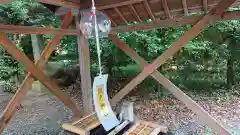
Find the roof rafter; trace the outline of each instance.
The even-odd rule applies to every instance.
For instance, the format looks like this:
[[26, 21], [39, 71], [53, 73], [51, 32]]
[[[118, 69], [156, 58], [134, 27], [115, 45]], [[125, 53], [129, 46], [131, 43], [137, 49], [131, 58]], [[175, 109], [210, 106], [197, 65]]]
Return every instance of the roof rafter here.
[[166, 14], [166, 15], [169, 19], [173, 18], [170, 12], [167, 2], [167, 0], [162, 0], [162, 4], [164, 8], [164, 10]]
[[144, 0], [127, 0], [129, 1], [125, 1], [117, 3], [104, 6], [97, 7], [98, 10], [100, 10], [112, 8], [123, 6], [130, 5], [130, 4], [139, 3], [143, 1], [146, 1]]
[[203, 9], [206, 11], [208, 11], [208, 0], [203, 0]]
[[[194, 24], [201, 19], [204, 15], [201, 15], [197, 16], [187, 16], [180, 18], [176, 18], [164, 20], [160, 20], [149, 23], [139, 24], [130, 25], [126, 26], [120, 26], [113, 28], [112, 29], [112, 33], [129, 32], [133, 31], [146, 30], [150, 30], [156, 28], [163, 28], [180, 26], [184, 26], [190, 24]], [[229, 11], [225, 12], [221, 15], [213, 15], [212, 17], [212, 21], [229, 20], [239, 20], [240, 18], [240, 11]]]
[[116, 6], [114, 9], [116, 12], [125, 23], [128, 24], [128, 22], [124, 16]]
[[69, 35], [79, 35], [79, 32], [75, 29], [65, 29], [49, 28], [40, 27], [28, 26], [22, 26], [8, 25], [0, 24], [0, 30], [1, 32], [10, 33], [17, 33], [34, 34], [52, 34]]
[[188, 8], [186, 0], [182, 0], [182, 3], [184, 11], [185, 16], [188, 16], [189, 15]]
[[142, 23], [142, 20], [138, 14], [136, 10], [132, 4], [130, 4], [129, 7], [134, 13], [134, 14], [140, 23], [141, 21]]
[[145, 8], [147, 11], [147, 12], [152, 19], [153, 19], [154, 21], [155, 17], [147, 1], [144, 1], [143, 3]]
[[64, 0], [36, 0], [39, 2], [47, 4], [59, 6], [71, 8], [80, 8], [80, 2], [78, 3], [76, 3]]
[[[112, 28], [111, 34], [123, 32], [127, 32], [143, 30], [148, 30], [162, 28], [173, 27], [180, 26], [184, 26], [190, 24], [194, 24], [201, 19], [204, 15], [201, 15], [197, 16], [187, 16], [180, 18], [176, 18], [164, 20], [160, 20], [149, 23], [137, 24], [124, 26], [120, 26]], [[0, 24], [0, 30], [1, 32], [10, 33], [17, 33], [36, 34], [54, 34], [73, 35], [77, 35], [80, 33], [75, 29], [66, 29], [46, 28], [38, 27], [24, 26], [20, 26], [8, 25]], [[212, 17], [212, 21], [231, 20], [239, 20], [240, 18], [240, 11], [227, 11], [220, 15], [213, 15]]]

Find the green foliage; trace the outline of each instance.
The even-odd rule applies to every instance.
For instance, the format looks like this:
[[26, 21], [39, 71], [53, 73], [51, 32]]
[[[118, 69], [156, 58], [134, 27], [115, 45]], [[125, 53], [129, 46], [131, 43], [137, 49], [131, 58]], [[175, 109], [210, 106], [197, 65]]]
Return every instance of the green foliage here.
[[[209, 90], [209, 88], [216, 88], [223, 87], [225, 83], [226, 74], [229, 70], [232, 64], [236, 76], [235, 80], [237, 81], [238, 76], [239, 54], [240, 33], [238, 29], [240, 25], [239, 21], [221, 21], [208, 27], [197, 37], [188, 43], [189, 44], [168, 60], [165, 64], [161, 66], [161, 72], [171, 80], [180, 86], [181, 88], [195, 90]], [[117, 36], [137, 52], [141, 56], [143, 57], [150, 63], [161, 54], [178, 38], [186, 31], [190, 29], [193, 25], [189, 25], [182, 27], [175, 27], [158, 29], [154, 29], [150, 31], [139, 31], [121, 33]], [[19, 0], [6, 5], [0, 5], [0, 20], [6, 24], [23, 25], [31, 25], [56, 27], [60, 27], [60, 23], [59, 18], [52, 13], [39, 3], [31, 0]], [[141, 71], [140, 68], [135, 66], [135, 62], [110, 41], [105, 38], [100, 40], [102, 53], [101, 57], [104, 70], [104, 72], [109, 74], [113, 77], [121, 78], [124, 77], [132, 77], [137, 75]], [[59, 63], [67, 68], [78, 63], [78, 53], [77, 38], [72, 36], [64, 36], [49, 61]], [[7, 80], [14, 76], [24, 73], [24, 67], [14, 60], [2, 49], [0, 49], [1, 56], [0, 59], [0, 79]], [[28, 57], [33, 60], [33, 53], [31, 45], [31, 39], [30, 35], [15, 34], [17, 35], [8, 35]], [[98, 63], [95, 40], [89, 40], [89, 44], [91, 61], [91, 70], [95, 75], [98, 71]], [[161, 90], [163, 88], [149, 80], [140, 85], [147, 87], [148, 90], [156, 92]], [[45, 46], [53, 35], [44, 35], [44, 44]], [[146, 20], [147, 22], [152, 20]]]

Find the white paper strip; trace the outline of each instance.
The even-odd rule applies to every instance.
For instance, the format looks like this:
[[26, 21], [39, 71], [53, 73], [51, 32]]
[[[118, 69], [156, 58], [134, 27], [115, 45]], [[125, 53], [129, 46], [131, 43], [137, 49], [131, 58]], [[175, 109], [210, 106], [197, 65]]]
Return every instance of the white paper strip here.
[[120, 122], [117, 118], [112, 109], [110, 104], [107, 92], [107, 83], [108, 75], [101, 75], [103, 76], [99, 76], [95, 77], [93, 85], [93, 97], [95, 109], [97, 113], [98, 118], [105, 130], [108, 131], [120, 124]]

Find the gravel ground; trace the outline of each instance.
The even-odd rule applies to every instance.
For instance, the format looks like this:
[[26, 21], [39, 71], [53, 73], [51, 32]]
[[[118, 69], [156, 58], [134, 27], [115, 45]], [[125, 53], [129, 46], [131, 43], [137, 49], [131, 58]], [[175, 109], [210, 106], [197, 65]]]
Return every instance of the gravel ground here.
[[4, 135], [52, 135], [56, 135], [62, 130], [60, 125], [64, 122], [69, 122], [71, 118], [68, 116], [72, 115], [71, 111], [58, 101], [58, 100], [54, 98], [52, 99], [47, 101], [41, 102], [37, 102], [25, 107], [17, 112], [12, 119], [3, 134]]
[[[70, 110], [63, 105], [62, 103], [52, 96], [49, 100], [38, 100], [38, 102], [33, 103], [26, 106], [22, 109], [17, 112], [12, 119], [3, 134], [4, 135], [58, 135], [59, 132], [62, 131], [61, 124], [65, 122], [70, 122], [72, 114]], [[196, 135], [196, 133], [203, 135], [210, 132], [208, 128], [205, 127], [197, 116], [190, 110], [186, 107], [179, 101], [172, 97], [165, 98], [164, 100], [158, 99], [146, 99], [139, 96], [130, 96], [124, 100], [130, 100], [135, 103], [136, 115], [142, 119], [147, 120], [155, 121], [167, 126], [174, 131], [176, 135]], [[231, 97], [229, 102], [222, 102], [223, 99], [219, 101], [214, 100], [210, 97], [202, 95], [197, 96], [199, 97], [193, 96], [195, 101], [196, 101], [214, 117], [230, 130], [231, 130], [233, 135], [240, 135], [240, 102], [239, 97]], [[68, 87], [72, 90], [65, 90], [75, 100], [80, 107], [81, 105], [81, 95], [79, 85]], [[0, 98], [0, 113], [7, 104], [10, 98], [5, 96]]]

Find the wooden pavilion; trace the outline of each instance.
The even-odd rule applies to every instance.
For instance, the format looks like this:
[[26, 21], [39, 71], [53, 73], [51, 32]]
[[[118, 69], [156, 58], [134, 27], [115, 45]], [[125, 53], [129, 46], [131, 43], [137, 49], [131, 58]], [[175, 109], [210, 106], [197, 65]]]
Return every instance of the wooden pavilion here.
[[[195, 37], [207, 26], [217, 21], [226, 20], [235, 20], [240, 18], [240, 11], [228, 11], [229, 7], [233, 7], [238, 4], [238, 0], [96, 0], [96, 5], [97, 9], [107, 14], [111, 20], [113, 27], [109, 37], [116, 45], [142, 67], [142, 72], [131, 81], [115, 96], [111, 100], [112, 105], [115, 105], [135, 87], [144, 80], [148, 76], [152, 77], [167, 89], [182, 102], [200, 117], [208, 126], [221, 135], [230, 135], [230, 133], [207, 112], [188, 96], [159, 72], [157, 70], [168, 58], [172, 56], [188, 43], [191, 40]], [[37, 0], [41, 3], [54, 12], [56, 12], [63, 7], [68, 10], [64, 16], [62, 23], [61, 28], [47, 28], [41, 27], [19, 26], [0, 24], [0, 45], [15, 59], [24, 64], [29, 72], [22, 84], [4, 111], [0, 119], [0, 133], [4, 130], [19, 105], [24, 98], [35, 79], [39, 80], [44, 85], [60, 100], [68, 107], [69, 107], [76, 116], [80, 117], [89, 114], [93, 111], [91, 87], [89, 50], [87, 41], [81, 34], [79, 27], [79, 17], [74, 15], [71, 9], [79, 10], [91, 8], [91, 0]], [[52, 52], [59, 43], [63, 35], [78, 36], [78, 42], [80, 58], [80, 65], [83, 100], [83, 109], [79, 109], [71, 99], [71, 98], [62, 92], [59, 87], [48, 78], [41, 69], [49, 58]], [[171, 45], [167, 50], [151, 63], [149, 63], [137, 54], [134, 50], [130, 48], [122, 41], [117, 37], [117, 33], [122, 32], [128, 32], [142, 30], [149, 30], [153, 29], [187, 25], [192, 23], [193, 27], [184, 34]], [[4, 34], [6, 33], [45, 34], [54, 34], [55, 36], [46, 47], [42, 54], [40, 59], [34, 63], [24, 54], [19, 50], [13, 42]], [[77, 28], [73, 29], [67, 29], [74, 19]], [[202, 13], [197, 15], [190, 15], [196, 12]], [[146, 22], [146, 20], [151, 19], [152, 21]]]

